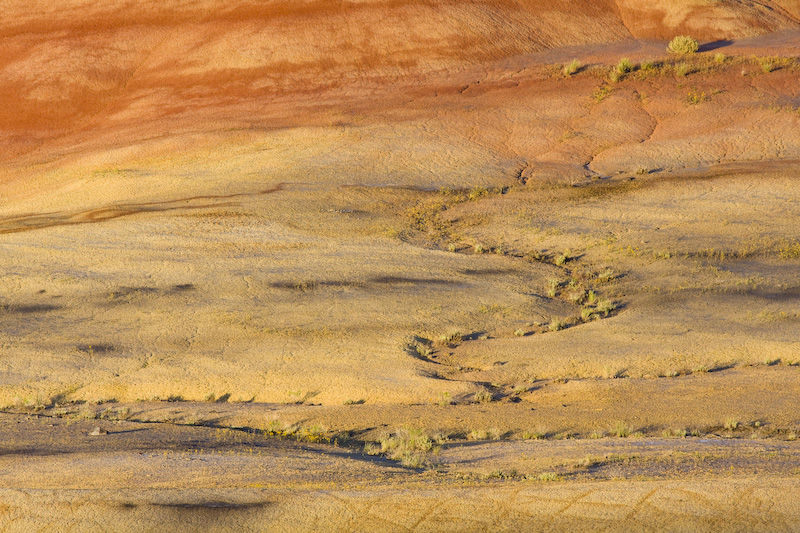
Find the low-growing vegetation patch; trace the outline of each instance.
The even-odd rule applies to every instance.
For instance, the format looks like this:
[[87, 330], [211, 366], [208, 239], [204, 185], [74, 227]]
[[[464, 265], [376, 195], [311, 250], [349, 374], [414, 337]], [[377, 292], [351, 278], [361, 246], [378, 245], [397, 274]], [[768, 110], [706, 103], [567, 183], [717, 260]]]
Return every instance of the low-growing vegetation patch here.
[[559, 289], [561, 285], [561, 280], [553, 278], [548, 280], [548, 284], [547, 293], [550, 298], [555, 298]]
[[519, 477], [519, 475], [516, 469], [511, 469], [509, 470], [495, 470], [485, 476], [485, 478], [490, 479], [513, 479]]
[[652, 60], [645, 60], [640, 63], [640, 71], [647, 73], [648, 72], [653, 71], [658, 68], [658, 63]]
[[566, 250], [556, 258], [555, 264], [558, 266], [562, 266], [571, 260], [572, 256], [570, 250]]
[[779, 254], [781, 258], [786, 259], [795, 259], [800, 258], [800, 243], [795, 243], [793, 244], [786, 245], [779, 249]]
[[667, 51], [671, 53], [681, 55], [692, 54], [698, 51], [699, 47], [699, 42], [690, 36], [682, 35], [673, 38], [667, 46]]
[[451, 347], [454, 347], [463, 342], [463, 338], [460, 332], [455, 331], [447, 334], [441, 335], [438, 340], [439, 344]]
[[494, 395], [490, 391], [486, 390], [480, 390], [475, 393], [474, 398], [474, 403], [488, 403], [494, 401]]
[[494, 428], [490, 428], [488, 429], [474, 429], [470, 431], [467, 435], [467, 440], [499, 440], [501, 436], [500, 432]]
[[383, 436], [379, 442], [379, 446], [373, 443], [365, 444], [365, 452], [370, 455], [384, 454], [389, 459], [398, 461], [404, 466], [418, 469], [428, 464], [430, 454], [439, 452], [440, 448], [431, 437], [421, 430], [404, 427]]
[[431, 437], [422, 430], [403, 427], [391, 433], [385, 434], [378, 443], [367, 443], [364, 447], [364, 451], [369, 455], [383, 455], [390, 459], [410, 468], [421, 468], [429, 463], [429, 455], [438, 453], [441, 448]]
[[611, 425], [609, 432], [613, 436], [620, 437], [622, 438], [630, 436], [634, 431], [632, 427], [626, 423], [622, 421], [618, 421]]
[[595, 103], [599, 103], [606, 99], [610, 95], [612, 91], [611, 87], [605, 84], [604, 84], [595, 89], [592, 96]]
[[696, 105], [701, 103], [706, 102], [711, 99], [704, 92], [693, 89], [688, 92], [686, 99], [686, 102], [690, 105]]
[[[413, 357], [425, 361], [430, 361], [430, 357], [434, 352], [432, 342], [428, 339], [418, 336], [413, 336], [404, 346], [404, 351]], [[447, 338], [444, 335], [443, 338]]]
[[634, 63], [628, 58], [621, 58], [617, 65], [616, 70], [621, 74], [625, 74], [629, 73], [633, 71], [635, 67]]
[[525, 440], [543, 440], [547, 438], [548, 434], [546, 430], [539, 429], [532, 431], [523, 431], [521, 436]]
[[740, 424], [738, 420], [734, 417], [727, 417], [724, 422], [723, 426], [726, 430], [733, 431], [737, 429], [738, 428]]
[[578, 59], [574, 59], [568, 63], [563, 67], [562, 71], [564, 75], [568, 77], [578, 72], [582, 66], [582, 63]]
[[363, 399], [358, 399], [356, 400], [350, 399], [343, 401], [343, 405], [362, 405], [366, 403], [367, 402]]

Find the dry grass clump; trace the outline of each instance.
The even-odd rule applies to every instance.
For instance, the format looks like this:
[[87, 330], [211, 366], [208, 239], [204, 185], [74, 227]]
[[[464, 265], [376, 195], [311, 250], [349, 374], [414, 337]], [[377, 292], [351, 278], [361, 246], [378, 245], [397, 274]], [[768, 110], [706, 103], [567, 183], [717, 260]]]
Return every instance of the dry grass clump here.
[[475, 429], [471, 431], [467, 436], [467, 440], [499, 440], [501, 436], [500, 432], [494, 428], [490, 428], [485, 430], [479, 429]]
[[567, 294], [567, 298], [570, 302], [578, 304], [582, 302], [586, 296], [586, 291], [583, 289], [578, 289], [572, 291]]
[[615, 303], [611, 300], [607, 299], [602, 299], [597, 302], [596, 308], [597, 312], [602, 313], [606, 316], [608, 316], [610, 312], [614, 311], [617, 307]]
[[593, 98], [595, 103], [599, 103], [606, 99], [610, 95], [612, 91], [611, 87], [604, 84], [597, 88], [593, 93]]
[[494, 400], [494, 395], [490, 391], [484, 390], [480, 390], [475, 393], [474, 398], [475, 403], [488, 403]]
[[698, 51], [699, 47], [699, 42], [695, 39], [689, 36], [681, 35], [683, 36], [677, 36], [671, 40], [667, 47], [667, 51], [671, 53], [683, 55], [688, 54], [692, 54]]
[[520, 473], [515, 469], [511, 469], [509, 470], [495, 470], [488, 474], [484, 476], [487, 479], [511, 479], [518, 478]]
[[737, 429], [738, 428], [740, 424], [738, 420], [734, 417], [730, 416], [725, 419], [724, 424], [723, 424], [725, 429], [729, 431], [733, 431]]
[[527, 440], [542, 440], [546, 439], [548, 434], [546, 430], [541, 429], [537, 429], [533, 431], [523, 431], [521, 435], [522, 439]]
[[582, 66], [582, 63], [578, 59], [574, 59], [568, 63], [563, 67], [562, 71], [565, 76], [570, 76], [573, 74], [577, 73]]
[[628, 58], [621, 58], [616, 67], [617, 72], [624, 75], [633, 71], [635, 67], [634, 63]]
[[19, 409], [30, 409], [34, 411], [44, 410], [47, 406], [45, 401], [41, 394], [37, 394], [27, 397], [16, 396], [13, 401], [13, 407]]
[[[431, 341], [423, 337], [415, 336], [405, 344], [404, 349], [407, 353], [413, 357], [421, 360], [428, 361], [430, 356], [434, 353]], [[441, 337], [445, 339], [445, 336]]]
[[617, 277], [613, 269], [609, 267], [602, 272], [597, 275], [596, 281], [599, 283], [605, 283], [609, 282], [613, 280]]
[[460, 332], [455, 331], [444, 335], [440, 336], [438, 340], [439, 344], [448, 346], [453, 347], [459, 344], [464, 340]]
[[620, 81], [628, 74], [635, 70], [636, 66], [629, 58], [622, 58], [615, 67], [613, 67], [611, 71], [609, 76], [609, 80], [614, 83]]
[[467, 196], [470, 201], [476, 201], [490, 194], [490, 191], [484, 187], [477, 186], [470, 190]]
[[371, 455], [383, 454], [390, 459], [400, 461], [402, 465], [412, 468], [421, 468], [428, 463], [428, 455], [439, 451], [440, 447], [435, 444], [433, 439], [421, 430], [409, 428], [400, 428], [380, 439], [379, 447], [374, 443], [368, 443], [365, 447], [365, 452]]
[[561, 281], [557, 279], [553, 278], [548, 280], [548, 286], [547, 291], [548, 297], [553, 298], [557, 297], [557, 292], [561, 285]]
[[623, 438], [630, 436], [633, 432], [633, 428], [626, 423], [621, 421], [616, 421], [610, 428], [610, 434], [614, 436]]
[[568, 262], [572, 258], [571, 253], [569, 250], [565, 250], [563, 253], [556, 258], [555, 263], [558, 266], [562, 266]]

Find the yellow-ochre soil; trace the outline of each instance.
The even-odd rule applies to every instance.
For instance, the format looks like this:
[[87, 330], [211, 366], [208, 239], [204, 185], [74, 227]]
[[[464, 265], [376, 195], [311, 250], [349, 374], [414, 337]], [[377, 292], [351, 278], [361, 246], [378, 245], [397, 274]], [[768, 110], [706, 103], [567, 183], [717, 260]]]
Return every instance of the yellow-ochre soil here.
[[[319, 530], [399, 531], [576, 530], [786, 531], [800, 524], [800, 258], [800, 2], [793, 0], [744, 3], [692, 0], [467, 1], [271, 2], [170, 1], [137, 5], [110, 1], [9, 2], [0, 18], [0, 501], [0, 531]], [[700, 40], [697, 54], [668, 54], [668, 40], [683, 33]]]

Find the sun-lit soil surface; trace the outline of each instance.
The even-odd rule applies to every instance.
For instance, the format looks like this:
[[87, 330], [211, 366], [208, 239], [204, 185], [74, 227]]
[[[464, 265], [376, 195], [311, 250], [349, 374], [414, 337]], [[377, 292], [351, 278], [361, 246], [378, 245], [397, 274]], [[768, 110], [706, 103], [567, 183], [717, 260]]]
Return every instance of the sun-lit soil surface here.
[[435, 456], [435, 467], [424, 470], [405, 469], [388, 460], [364, 454], [345, 445], [330, 446], [268, 437], [259, 432], [155, 423], [101, 421], [102, 434], [91, 436], [94, 420], [3, 415], [0, 423], [7, 438], [0, 450], [3, 487], [0, 491], [4, 504], [0, 522], [6, 531], [23, 531], [60, 524], [88, 530], [154, 530], [160, 528], [201, 526], [212, 531], [281, 529], [281, 524], [303, 529], [327, 527], [380, 530], [482, 530], [486, 528], [544, 530], [630, 528], [645, 523], [652, 527], [676, 527], [707, 531], [730, 526], [764, 529], [791, 528], [800, 515], [792, 495], [798, 488], [800, 449], [796, 441], [689, 438], [513, 441], [446, 444]]
[[[796, 522], [800, 405], [800, 4], [794, 0], [748, 3], [602, 1], [548, 2], [349, 2], [335, 8], [319, 2], [165, 2], [153, 7], [72, 0], [61, 5], [12, 1], [3, 7], [0, 114], [0, 373], [0, 525], [22, 532], [60, 524], [84, 530], [169, 528], [423, 530], [548, 529], [786, 529]], [[401, 457], [383, 446], [398, 433], [426, 439], [430, 448]], [[667, 39], [683, 32], [701, 39], [700, 53], [681, 57], [665, 52]], [[628, 73], [613, 70], [623, 57], [634, 65]], [[573, 58], [582, 63], [572, 75], [562, 69]]]

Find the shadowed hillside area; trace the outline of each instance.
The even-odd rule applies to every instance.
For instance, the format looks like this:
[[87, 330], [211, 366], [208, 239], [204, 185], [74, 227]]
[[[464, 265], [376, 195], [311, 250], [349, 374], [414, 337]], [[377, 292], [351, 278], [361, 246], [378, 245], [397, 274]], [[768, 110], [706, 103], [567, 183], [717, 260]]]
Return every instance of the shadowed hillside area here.
[[[608, 529], [787, 529], [799, 518], [790, 496], [800, 483], [800, 132], [800, 0], [673, 0], [265, 1], [7, 1], [0, 7], [0, 247], [0, 528], [16, 531], [67, 525], [83, 530], [205, 527], [210, 530], [325, 529], [363, 530]], [[694, 53], [668, 52], [668, 41], [683, 34], [698, 40]]]

